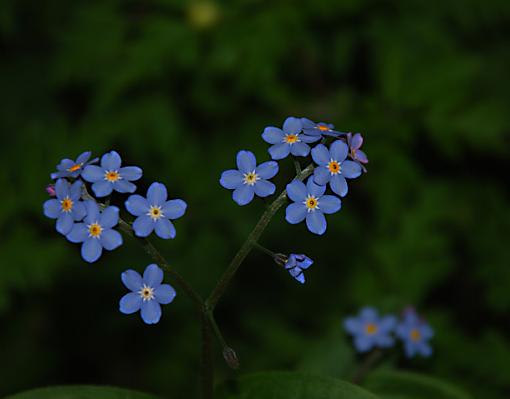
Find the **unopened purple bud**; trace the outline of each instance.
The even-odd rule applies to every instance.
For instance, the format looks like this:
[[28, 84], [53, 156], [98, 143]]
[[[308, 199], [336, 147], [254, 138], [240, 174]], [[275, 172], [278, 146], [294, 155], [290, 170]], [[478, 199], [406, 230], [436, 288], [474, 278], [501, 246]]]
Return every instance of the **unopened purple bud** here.
[[239, 360], [236, 353], [233, 349], [229, 347], [225, 347], [223, 351], [223, 356], [228, 366], [232, 368], [233, 369], [238, 369], [240, 365]]
[[49, 184], [46, 188], [46, 192], [48, 193], [50, 197], [55, 197], [56, 195], [55, 185], [53, 184]]

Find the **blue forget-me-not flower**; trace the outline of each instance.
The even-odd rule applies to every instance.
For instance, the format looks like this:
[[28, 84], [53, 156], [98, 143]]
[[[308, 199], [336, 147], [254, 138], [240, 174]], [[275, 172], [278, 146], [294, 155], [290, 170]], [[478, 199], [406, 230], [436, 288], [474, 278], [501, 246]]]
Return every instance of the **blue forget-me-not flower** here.
[[88, 151], [79, 155], [76, 160], [72, 160], [67, 158], [63, 159], [57, 166], [57, 172], [51, 173], [51, 179], [66, 178], [68, 177], [73, 178], [77, 178], [82, 172], [85, 167], [90, 164], [97, 162], [99, 158], [95, 158], [89, 161], [92, 152]]
[[424, 357], [429, 357], [432, 353], [432, 349], [428, 341], [433, 337], [434, 332], [428, 323], [421, 319], [419, 317], [413, 309], [408, 309], [404, 311], [403, 318], [396, 328], [396, 334], [402, 341], [404, 345], [404, 349], [406, 356], [411, 358], [417, 355], [420, 355]]

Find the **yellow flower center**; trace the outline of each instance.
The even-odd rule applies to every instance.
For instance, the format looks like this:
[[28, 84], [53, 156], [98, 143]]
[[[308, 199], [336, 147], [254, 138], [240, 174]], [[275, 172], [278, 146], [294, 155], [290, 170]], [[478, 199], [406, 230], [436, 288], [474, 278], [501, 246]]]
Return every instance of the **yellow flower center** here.
[[72, 200], [68, 197], [65, 197], [61, 202], [61, 207], [63, 212], [70, 212], [72, 209], [74, 204]]
[[297, 134], [286, 134], [284, 138], [284, 142], [289, 144], [293, 144], [297, 142], [300, 142], [299, 137]]
[[106, 180], [113, 183], [121, 179], [121, 177], [118, 171], [114, 170], [109, 170], [111, 171], [106, 171], [104, 178]]
[[151, 217], [154, 221], [159, 219], [164, 216], [164, 214], [160, 206], [156, 206], [155, 205], [151, 206], [147, 215]]
[[321, 131], [329, 131], [330, 129], [330, 128], [324, 125], [320, 125], [316, 127]]
[[333, 175], [340, 173], [341, 168], [340, 164], [336, 161], [335, 160], [331, 160], [328, 164], [328, 168], [329, 172]]
[[243, 175], [244, 177], [243, 184], [246, 184], [252, 186], [259, 180], [260, 180], [260, 177], [253, 171], [254, 172], [250, 172]]
[[144, 301], [148, 301], [154, 299], [155, 295], [154, 294], [154, 289], [144, 284], [144, 286], [140, 289], [139, 294], [143, 300]]
[[372, 323], [367, 323], [365, 327], [365, 331], [367, 335], [372, 335], [376, 333], [377, 333], [378, 329], [377, 325], [376, 325]]
[[304, 203], [307, 208], [308, 213], [309, 212], [319, 209], [319, 203], [318, 199], [315, 196], [309, 195], [308, 196], [305, 200]]
[[101, 225], [99, 223], [95, 222], [87, 226], [89, 232], [89, 236], [94, 238], [98, 238], [101, 236], [103, 229]]
[[67, 169], [68, 172], [74, 172], [80, 169], [81, 169], [81, 168], [83, 164], [79, 163], [80, 164], [76, 164]]
[[412, 341], [416, 342], [420, 340], [421, 338], [421, 334], [419, 330], [417, 329], [413, 329], [410, 333], [410, 337]]

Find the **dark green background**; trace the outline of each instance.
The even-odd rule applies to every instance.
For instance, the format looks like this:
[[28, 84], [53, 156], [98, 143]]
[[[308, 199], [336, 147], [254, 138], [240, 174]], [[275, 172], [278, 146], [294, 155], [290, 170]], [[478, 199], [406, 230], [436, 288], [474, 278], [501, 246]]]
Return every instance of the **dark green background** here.
[[[281, 252], [304, 252], [316, 260], [302, 287], [260, 253], [251, 254], [218, 308], [217, 317], [227, 339], [241, 356], [241, 373], [269, 369], [297, 369], [346, 378], [353, 372], [356, 360], [341, 326], [342, 319], [367, 303], [394, 313], [414, 303], [436, 329], [433, 359], [405, 361], [395, 349], [385, 366], [412, 369], [456, 383], [478, 398], [506, 398], [510, 393], [510, 295], [508, 174], [510, 84], [509, 1], [347, 1], [329, 0], [184, 3], [170, 0], [117, 1], [113, 0], [41, 1], [5, 0], [0, 3], [1, 86], [0, 209], [0, 395], [51, 384], [86, 383], [118, 385], [181, 398], [195, 395], [199, 341], [198, 326], [190, 301], [180, 292], [174, 303], [165, 307], [161, 324], [146, 327], [138, 317], [119, 314], [117, 301], [125, 292], [119, 274], [128, 267], [142, 270], [150, 262], [135, 243], [129, 243], [90, 266], [80, 259], [79, 249], [54, 232], [54, 223], [41, 215], [48, 176], [60, 159], [91, 149], [96, 155], [116, 148], [128, 163], [144, 168], [143, 191], [153, 180], [167, 184], [171, 196], [188, 201], [188, 214], [176, 223], [178, 234], [174, 241], [156, 241], [173, 265], [205, 295], [211, 288], [263, 210], [262, 201], [240, 208], [217, 182], [222, 170], [233, 167], [235, 154], [240, 148], [253, 150], [261, 161], [269, 158], [260, 134], [266, 125], [280, 125], [288, 114], [333, 122], [340, 130], [363, 132], [370, 172], [351, 184], [341, 212], [328, 218], [328, 231], [322, 238], [311, 235], [303, 225], [290, 226], [280, 211], [262, 238], [262, 244]], [[217, 355], [217, 381], [233, 377]], [[284, 160], [278, 180], [281, 187], [291, 175], [291, 165]]]

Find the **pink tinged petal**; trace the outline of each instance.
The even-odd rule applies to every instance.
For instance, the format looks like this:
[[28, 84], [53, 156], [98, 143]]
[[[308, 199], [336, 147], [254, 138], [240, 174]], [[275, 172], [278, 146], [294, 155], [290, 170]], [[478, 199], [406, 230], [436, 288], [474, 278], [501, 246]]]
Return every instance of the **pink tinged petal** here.
[[65, 198], [65, 197], [69, 195], [69, 184], [66, 179], [58, 179], [55, 185], [55, 189], [57, 198], [61, 200]]
[[282, 130], [278, 128], [274, 127], [266, 127], [263, 132], [262, 135], [263, 140], [270, 144], [276, 144], [281, 143], [284, 137], [284, 134]]
[[119, 180], [113, 183], [113, 189], [118, 192], [121, 193], [134, 193], [136, 190], [136, 185], [126, 180]]
[[355, 159], [356, 159], [362, 163], [367, 163], [369, 162], [366, 154], [361, 150], [356, 150], [355, 153]]
[[303, 202], [305, 199], [308, 193], [307, 189], [303, 182], [302, 182], [298, 180], [294, 180], [286, 186], [287, 194], [287, 195], [292, 201], [297, 202]]
[[150, 206], [162, 206], [167, 200], [167, 190], [165, 185], [157, 182], [152, 183], [148, 190], [147, 195], [147, 200]]
[[161, 307], [159, 303], [155, 300], [151, 300], [142, 302], [141, 309], [141, 316], [143, 320], [146, 324], [154, 324], [158, 323], [161, 317]]
[[330, 186], [333, 192], [342, 197], [344, 197], [348, 192], [348, 186], [346, 180], [343, 176], [338, 174], [333, 176], [332, 177], [330, 181]]
[[111, 182], [104, 180], [100, 180], [102, 181], [97, 181], [92, 184], [92, 189], [97, 197], [103, 197], [107, 196], [112, 193], [113, 189], [113, 185]]
[[307, 214], [307, 209], [305, 205], [301, 203], [295, 203], [288, 205], [286, 209], [286, 220], [291, 224], [296, 224], [302, 222], [305, 218]]
[[112, 228], [118, 224], [119, 216], [119, 208], [115, 206], [108, 206], [108, 207], [104, 209], [99, 218], [99, 222], [102, 227], [106, 229]]
[[121, 165], [121, 158], [119, 154], [115, 151], [111, 151], [110, 153], [107, 153], [102, 156], [101, 161], [101, 165], [104, 169], [111, 170], [119, 170], [119, 169]]
[[272, 178], [278, 173], [279, 169], [278, 163], [274, 161], [269, 161], [261, 164], [255, 169], [256, 173], [260, 178], [265, 179], [270, 179]]
[[150, 217], [146, 215], [142, 215], [137, 218], [134, 222], [132, 226], [136, 236], [141, 237], [146, 237], [150, 235], [154, 229], [155, 225], [155, 223]]
[[55, 199], [51, 199], [44, 202], [43, 207], [44, 215], [49, 218], [54, 219], [58, 218], [61, 212], [61, 205], [59, 200]]
[[81, 175], [86, 181], [91, 182], [95, 182], [104, 180], [105, 172], [105, 170], [101, 167], [93, 165], [89, 165], [84, 168], [84, 169]]
[[56, 225], [56, 229], [60, 234], [65, 235], [69, 234], [72, 229], [74, 222], [73, 218], [70, 213], [63, 213], [58, 217]]
[[361, 134], [360, 133], [356, 133], [352, 138], [350, 142], [351, 149], [356, 150], [360, 148], [362, 146], [363, 142], [363, 138]]
[[268, 149], [268, 151], [272, 159], [277, 160], [283, 159], [284, 158], [288, 156], [290, 152], [290, 145], [286, 143], [279, 143], [281, 144], [276, 144], [272, 146]]
[[135, 216], [146, 215], [149, 211], [150, 207], [146, 199], [139, 195], [132, 195], [126, 200], [125, 205], [128, 212]]
[[326, 166], [330, 161], [331, 156], [326, 146], [322, 144], [319, 144], [316, 146], [311, 150], [312, 158], [316, 164], [323, 166]]
[[172, 220], [180, 218], [184, 215], [187, 208], [187, 203], [180, 199], [178, 199], [168, 201], [163, 205], [162, 210], [164, 217]]
[[85, 224], [83, 223], [77, 223], [75, 224], [74, 224], [70, 232], [66, 237], [69, 241], [75, 243], [79, 243], [83, 242], [87, 239], [88, 235], [88, 231]]
[[167, 284], [163, 284], [159, 286], [154, 290], [155, 299], [161, 304], [167, 304], [171, 303], [174, 299], [176, 295], [176, 292], [174, 288]]
[[83, 184], [80, 180], [76, 180], [71, 186], [70, 191], [70, 196], [73, 201], [76, 201], [80, 199], [82, 192], [82, 188]]
[[88, 238], [83, 242], [81, 250], [81, 254], [84, 260], [90, 263], [92, 263], [98, 260], [102, 253], [102, 247], [98, 239], [94, 238]]
[[297, 134], [301, 132], [302, 128], [302, 124], [300, 119], [293, 117], [288, 117], [284, 122], [283, 127], [283, 131], [287, 134]]
[[256, 159], [253, 153], [249, 151], [241, 150], [243, 151], [239, 151], [236, 157], [236, 161], [237, 165], [238, 168], [241, 173], [248, 173], [254, 171], [256, 167]]
[[355, 162], [347, 160], [341, 164], [341, 174], [347, 178], [356, 178], [360, 176], [362, 172], [362, 169], [360, 165], [356, 162]]
[[243, 174], [237, 170], [228, 170], [223, 172], [220, 178], [220, 185], [225, 188], [228, 189], [234, 189], [238, 187], [243, 184]]
[[318, 211], [309, 212], [306, 216], [306, 224], [309, 230], [313, 233], [318, 235], [322, 235], [326, 232], [327, 225], [325, 217], [322, 212]]
[[119, 302], [119, 311], [124, 314], [132, 314], [140, 310], [143, 301], [140, 295], [132, 292], [123, 296]]
[[142, 176], [142, 169], [138, 167], [134, 166], [130, 166], [128, 167], [123, 167], [119, 169], [119, 173], [122, 178], [127, 180], [130, 181], [135, 181], [141, 178]]
[[155, 223], [155, 231], [156, 235], [163, 239], [171, 239], [175, 238], [176, 234], [176, 231], [174, 225], [167, 219], [162, 219], [164, 218], [157, 220]]
[[323, 166], [319, 166], [314, 169], [314, 182], [319, 185], [325, 185], [329, 182], [331, 178], [331, 174], [327, 168]]
[[106, 250], [110, 250], [110, 251], [115, 249], [122, 245], [123, 241], [122, 237], [120, 233], [116, 231], [111, 229], [108, 229], [103, 231], [100, 238], [101, 244]]
[[348, 147], [346, 143], [342, 140], [337, 140], [331, 144], [330, 148], [330, 152], [331, 158], [339, 162], [340, 162], [344, 161], [348, 154]]
[[306, 143], [300, 142], [298, 142], [290, 146], [290, 151], [292, 155], [297, 156], [305, 157], [306, 155], [307, 157], [310, 152], [310, 145], [309, 147]]
[[232, 197], [233, 199], [238, 205], [243, 206], [247, 204], [253, 200], [254, 194], [254, 189], [252, 186], [248, 185], [244, 185], [237, 188], [233, 191]]
[[319, 185], [314, 182], [314, 178], [310, 177], [311, 178], [308, 178], [306, 187], [308, 192], [312, 195], [316, 197], [319, 197], [323, 195], [326, 190], [326, 186], [324, 185]]
[[272, 183], [266, 180], [262, 179], [255, 183], [254, 187], [254, 191], [256, 195], [263, 198], [272, 195], [276, 190], [276, 186]]
[[337, 212], [341, 209], [341, 200], [335, 196], [329, 195], [325, 195], [320, 198], [319, 205], [321, 211], [326, 214], [331, 214]]
[[140, 274], [133, 270], [129, 269], [127, 270], [121, 274], [121, 279], [125, 287], [134, 292], [137, 292], [142, 288], [143, 284], [142, 278]]
[[149, 265], [148, 265], [144, 272], [143, 277], [143, 283], [150, 287], [154, 288], [162, 283], [164, 275], [163, 270], [155, 264], [151, 264]]

